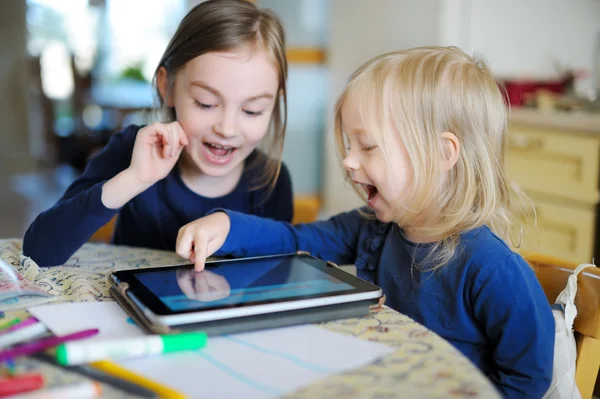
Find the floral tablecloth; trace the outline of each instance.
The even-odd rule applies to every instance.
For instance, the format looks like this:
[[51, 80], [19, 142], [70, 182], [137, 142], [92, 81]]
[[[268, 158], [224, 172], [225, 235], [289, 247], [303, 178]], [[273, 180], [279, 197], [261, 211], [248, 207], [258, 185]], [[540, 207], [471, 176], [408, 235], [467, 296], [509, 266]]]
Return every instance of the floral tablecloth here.
[[[445, 340], [406, 316], [385, 307], [380, 311], [371, 313], [365, 317], [335, 321], [321, 324], [323, 328], [392, 346], [396, 349], [394, 353], [371, 365], [323, 380], [288, 396], [290, 398], [378, 398], [495, 398], [499, 396], [494, 387], [476, 367]], [[111, 301], [106, 273], [114, 269], [142, 268], [161, 265], [186, 263], [173, 252], [87, 243], [62, 266], [50, 268], [40, 268], [32, 260], [21, 256], [21, 240], [0, 240], [0, 258], [11, 265], [28, 279], [55, 296], [54, 302]], [[41, 368], [48, 380], [67, 378], [63, 371], [28, 358], [20, 365], [25, 368]], [[106, 386], [103, 397], [112, 398], [123, 397], [123, 393]], [[24, 316], [25, 310], [7, 312], [6, 317]]]

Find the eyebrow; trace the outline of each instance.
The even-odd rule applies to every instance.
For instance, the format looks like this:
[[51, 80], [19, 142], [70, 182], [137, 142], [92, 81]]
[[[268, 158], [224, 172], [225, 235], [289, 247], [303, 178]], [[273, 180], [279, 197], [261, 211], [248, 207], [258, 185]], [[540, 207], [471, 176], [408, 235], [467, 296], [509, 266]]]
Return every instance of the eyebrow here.
[[351, 129], [347, 134], [351, 135], [360, 136], [366, 134], [366, 131], [363, 129]]
[[[194, 81], [190, 83], [190, 86], [196, 86], [201, 88], [210, 92], [216, 96], [222, 98], [221, 93], [216, 89], [201, 81]], [[250, 97], [243, 101], [248, 102], [254, 101], [265, 98], [266, 99], [274, 99], [274, 94], [267, 92], [266, 92]]]

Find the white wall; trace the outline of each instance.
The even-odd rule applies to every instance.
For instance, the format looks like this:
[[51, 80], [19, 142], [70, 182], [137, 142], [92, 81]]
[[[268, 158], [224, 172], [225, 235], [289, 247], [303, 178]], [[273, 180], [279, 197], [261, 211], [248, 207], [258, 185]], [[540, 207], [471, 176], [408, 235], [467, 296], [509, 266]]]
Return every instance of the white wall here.
[[[600, 31], [600, 0], [505, 0], [501, 1], [481, 0], [444, 0], [444, 29], [442, 37], [443, 44], [453, 44], [458, 45], [470, 53], [481, 52], [488, 60], [495, 73], [503, 77], [554, 77], [558, 73], [555, 62], [569, 68], [585, 69], [592, 73], [593, 64], [594, 42]], [[579, 86], [582, 91], [592, 88], [592, 78], [580, 82]]]
[[[418, 46], [440, 44], [440, 0], [368, 0], [330, 0], [330, 22], [328, 63], [330, 79], [330, 96], [328, 115], [331, 115], [332, 106], [351, 73], [364, 62], [380, 53]], [[328, 121], [330, 126], [326, 131], [326, 142], [323, 193], [324, 207], [323, 212], [327, 215], [354, 208], [362, 203], [350, 187], [344, 186], [341, 163], [336, 154], [332, 138], [331, 117]]]
[[[329, 74], [323, 65], [304, 65], [290, 63], [288, 69], [288, 119], [283, 158], [291, 174], [295, 195], [317, 195], [321, 189], [323, 157], [324, 111], [327, 107]], [[273, 0], [257, 0], [257, 5], [261, 8], [271, 9], [280, 17], [285, 29], [287, 47], [328, 48], [327, 35], [329, 0], [295, 0], [291, 1]]]

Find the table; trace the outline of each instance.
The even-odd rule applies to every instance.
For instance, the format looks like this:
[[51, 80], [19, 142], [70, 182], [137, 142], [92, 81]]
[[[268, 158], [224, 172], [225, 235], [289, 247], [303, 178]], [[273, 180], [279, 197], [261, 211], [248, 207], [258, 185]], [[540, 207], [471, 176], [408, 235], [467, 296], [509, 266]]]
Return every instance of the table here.
[[[394, 398], [398, 397], [417, 398], [495, 398], [500, 397], [491, 383], [474, 365], [448, 342], [408, 317], [385, 307], [380, 311], [371, 313], [365, 317], [335, 321], [321, 324], [322, 328], [390, 345], [396, 349], [394, 353], [371, 365], [326, 379], [287, 396], [296, 399], [343, 398]], [[57, 296], [56, 301], [111, 301], [106, 273], [114, 269], [141, 268], [160, 265], [187, 263], [172, 252], [99, 244], [87, 243], [62, 266], [51, 268], [40, 268], [30, 259], [21, 255], [21, 240], [0, 240], [0, 258], [12, 265], [27, 278]], [[29, 367], [41, 367], [48, 379], [69, 379], [68, 374], [51, 366], [32, 363]], [[123, 398], [122, 393], [108, 387], [103, 391], [106, 398]], [[7, 316], [23, 316], [24, 311], [7, 312]]]

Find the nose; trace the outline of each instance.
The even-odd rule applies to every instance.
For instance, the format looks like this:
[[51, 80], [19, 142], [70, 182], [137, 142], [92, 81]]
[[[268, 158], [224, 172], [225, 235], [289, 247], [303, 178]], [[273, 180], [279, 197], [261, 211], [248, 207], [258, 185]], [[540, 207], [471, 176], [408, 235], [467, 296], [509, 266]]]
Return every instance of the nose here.
[[213, 130], [220, 135], [227, 137], [233, 137], [237, 135], [237, 118], [235, 113], [224, 110], [221, 113], [219, 120], [215, 124]]
[[351, 152], [347, 152], [346, 156], [343, 161], [342, 163], [343, 163], [344, 168], [351, 172], [357, 171], [360, 168], [360, 164], [358, 160], [355, 156], [353, 156]]

